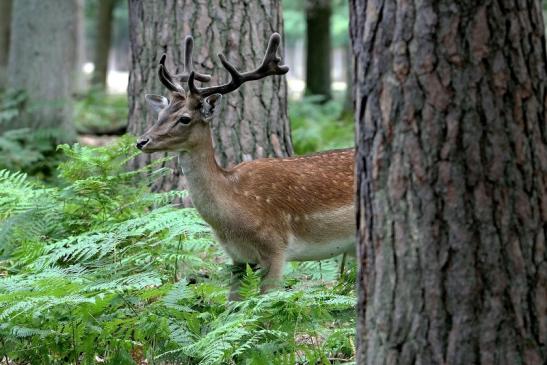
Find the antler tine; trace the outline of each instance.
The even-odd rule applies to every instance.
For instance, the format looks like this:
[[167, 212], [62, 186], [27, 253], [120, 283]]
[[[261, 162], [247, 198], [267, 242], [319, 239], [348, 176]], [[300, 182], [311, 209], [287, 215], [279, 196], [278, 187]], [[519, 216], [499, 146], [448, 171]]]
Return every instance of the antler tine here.
[[[181, 83], [185, 83], [188, 81], [190, 74], [193, 70], [192, 54], [193, 50], [193, 39], [191, 35], [187, 35], [184, 40], [185, 47], [184, 66], [184, 72], [180, 74], [174, 76], [179, 79]], [[196, 71], [195, 79], [202, 82], [207, 82], [211, 80], [211, 76], [210, 75], [198, 73]]]
[[285, 74], [289, 71], [289, 67], [285, 65], [280, 65], [281, 59], [276, 54], [279, 47], [281, 38], [278, 33], [273, 33], [269, 40], [263, 61], [259, 67], [252, 71], [243, 73], [238, 72], [236, 68], [232, 64], [228, 62], [223, 54], [218, 55], [223, 66], [229, 72], [231, 80], [225, 84], [203, 88], [197, 88], [194, 84], [194, 78], [191, 71], [188, 81], [190, 92], [205, 97], [215, 93], [226, 94], [235, 90], [248, 81], [256, 80], [273, 75], [281, 75]]
[[183, 92], [184, 90], [180, 84], [173, 80], [173, 77], [166, 68], [165, 66], [166, 54], [161, 55], [160, 64], [158, 71], [158, 75], [160, 80], [165, 87], [171, 91], [176, 92]]

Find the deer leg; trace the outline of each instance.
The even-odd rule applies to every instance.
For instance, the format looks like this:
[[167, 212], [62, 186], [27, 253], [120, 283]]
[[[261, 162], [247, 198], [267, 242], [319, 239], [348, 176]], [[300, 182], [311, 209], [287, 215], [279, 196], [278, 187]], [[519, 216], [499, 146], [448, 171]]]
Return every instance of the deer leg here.
[[283, 269], [285, 262], [283, 255], [275, 255], [268, 258], [267, 262], [264, 262], [263, 266], [265, 270], [265, 274], [263, 277], [261, 285], [261, 293], [266, 293], [277, 287], [281, 281]]
[[237, 301], [241, 300], [239, 292], [241, 285], [241, 280], [245, 274], [246, 270], [246, 266], [249, 265], [253, 271], [258, 270], [258, 265], [255, 264], [239, 263], [234, 262], [231, 269], [232, 275], [231, 280], [231, 284], [229, 296], [229, 301]]

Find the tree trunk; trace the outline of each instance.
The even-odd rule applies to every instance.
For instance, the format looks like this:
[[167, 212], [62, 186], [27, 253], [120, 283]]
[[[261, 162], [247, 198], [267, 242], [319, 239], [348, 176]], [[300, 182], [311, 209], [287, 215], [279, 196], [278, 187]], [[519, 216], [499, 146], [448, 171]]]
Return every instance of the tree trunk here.
[[543, 364], [546, 357], [547, 327], [547, 267], [545, 242], [547, 215], [547, 63], [543, 20], [540, 1], [428, 1], [351, 0], [351, 34], [356, 63], [357, 184], [358, 252], [360, 259], [358, 294], [358, 364]]
[[112, 34], [112, 23], [114, 6], [117, 0], [102, 0], [98, 2], [98, 9], [96, 25], [96, 41], [94, 49], [94, 64], [95, 68], [93, 73], [92, 82], [94, 87], [104, 90], [106, 86], [108, 67], [108, 61], [111, 44]]
[[346, 88], [344, 96], [344, 101], [342, 113], [342, 117], [348, 117], [354, 115], [354, 103], [353, 96], [354, 92], [353, 87], [354, 62], [352, 53], [351, 44], [344, 45], [345, 76]]
[[0, 0], [0, 90], [5, 88], [6, 84], [7, 76], [8, 54], [9, 46], [10, 32], [11, 16], [12, 0]]
[[332, 11], [331, 6], [331, 0], [306, 0], [306, 22], [307, 26], [306, 35], [306, 94], [311, 95], [320, 95], [324, 97], [324, 100], [328, 100], [332, 97], [331, 90], [331, 58], [330, 19]]
[[83, 68], [86, 58], [85, 16], [85, 5], [84, 0], [77, 0], [76, 23], [76, 42], [77, 46], [76, 51], [75, 71], [74, 90], [76, 94], [85, 94], [87, 87], [86, 78], [83, 72]]
[[[183, 59], [183, 38], [190, 33], [194, 38], [193, 60], [196, 71], [212, 74], [213, 78], [209, 85], [228, 81], [228, 75], [220, 63], [216, 53], [222, 52], [240, 70], [251, 70], [261, 62], [270, 35], [275, 31], [283, 33], [280, 0], [266, 0], [259, 2], [252, 2], [208, 0], [198, 4], [189, 0], [169, 0], [143, 1], [129, 0], [132, 61], [128, 91], [129, 97], [129, 131], [138, 136], [156, 121], [156, 116], [148, 111], [144, 98], [144, 93], [166, 94], [167, 90], [162, 86], [157, 77], [158, 62], [162, 53], [167, 53], [167, 67], [174, 72], [180, 72]], [[285, 77], [270, 77], [263, 80], [247, 83], [234, 93], [225, 96], [220, 113], [212, 122], [213, 137], [219, 163], [226, 166], [261, 157], [274, 156], [280, 157], [292, 154], [289, 123], [287, 115], [287, 90]], [[155, 188], [161, 190], [184, 189], [184, 181], [180, 177], [180, 171], [174, 161], [168, 165], [174, 168], [174, 175], [163, 179]], [[140, 156], [135, 167], [139, 167], [152, 159], [158, 158], [157, 154]]]
[[74, 76], [77, 51], [77, 0], [54, 0], [50, 1], [36, 0], [16, 0], [13, 4], [8, 73], [8, 87], [15, 89], [24, 89], [28, 96], [27, 107], [23, 116], [12, 128], [28, 127], [33, 128], [62, 128], [64, 137], [71, 138], [74, 134], [74, 128], [72, 122], [72, 94], [74, 86]]

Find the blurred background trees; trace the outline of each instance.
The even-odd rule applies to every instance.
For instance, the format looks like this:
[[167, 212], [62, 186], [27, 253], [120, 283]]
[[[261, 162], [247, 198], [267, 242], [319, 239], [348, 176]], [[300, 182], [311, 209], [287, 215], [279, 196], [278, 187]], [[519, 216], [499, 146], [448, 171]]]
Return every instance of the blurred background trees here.
[[96, 34], [93, 61], [94, 59], [94, 70], [92, 80], [92, 84], [97, 88], [103, 90], [106, 88], [106, 84], [108, 68], [108, 60], [111, 46], [113, 18], [114, 7], [119, 0], [100, 0], [97, 5]]
[[[134, 15], [132, 29], [134, 37], [130, 37], [128, 2], [123, 0], [70, 0], [73, 10], [59, 23], [46, 24], [38, 4], [30, 3], [26, 16], [41, 36], [52, 35], [45, 43], [25, 39], [34, 35], [26, 34], [21, 20], [13, 21], [12, 0], [0, 0], [0, 131], [0, 153], [12, 155], [3, 166], [24, 168], [43, 160], [56, 143], [37, 143], [35, 132], [25, 134], [19, 121], [25, 108], [43, 86], [47, 84], [51, 91], [44, 91], [53, 102], [34, 104], [35, 113], [44, 113], [57, 107], [59, 118], [51, 123], [63, 130], [62, 137], [74, 136], [76, 130], [80, 142], [87, 144], [103, 144], [128, 130], [136, 134], [153, 121], [143, 106], [145, 92], [165, 93], [155, 78], [158, 55], [166, 50], [169, 55], [168, 64], [173, 68], [178, 67], [182, 50], [181, 41], [186, 34], [192, 33], [196, 39], [196, 67], [213, 75], [213, 82], [226, 81], [227, 73], [220, 67], [216, 54], [222, 50], [241, 69], [253, 68], [259, 60], [271, 31], [284, 29], [282, 44], [285, 63], [291, 67], [286, 78], [247, 85], [224, 100], [221, 118], [216, 119], [215, 136], [219, 160], [226, 165], [257, 157], [306, 153], [323, 149], [350, 146], [353, 140], [351, 113], [343, 112], [351, 108], [352, 92], [346, 92], [352, 63], [348, 58], [348, 15], [347, 0], [272, 1], [267, 7], [246, 7], [234, 1], [227, 6], [202, 7], [203, 12], [191, 19], [186, 14], [192, 13], [195, 6], [192, 2], [164, 0], [139, 5], [150, 15], [137, 22]], [[35, 52], [34, 48], [47, 43], [51, 53], [56, 48], [71, 53], [58, 62], [40, 63], [40, 72], [22, 73], [24, 61], [12, 63], [17, 70], [12, 83], [8, 84], [9, 40], [14, 37], [24, 37], [25, 50], [21, 47], [14, 52]], [[162, 36], [143, 33], [145, 22], [158, 21], [157, 28], [145, 28]], [[197, 19], [211, 25], [205, 34], [196, 28]], [[159, 13], [159, 9], [176, 9], [174, 20]], [[49, 124], [39, 116], [32, 122], [44, 127]], [[253, 17], [267, 19], [267, 23], [253, 24]], [[136, 77], [128, 84], [130, 70]], [[306, 39], [320, 33], [322, 38]], [[19, 8], [28, 4], [23, 0]], [[31, 83], [42, 85], [36, 89]], [[67, 26], [53, 28], [55, 24]], [[130, 51], [130, 39], [134, 47]]]
[[[63, 130], [66, 137], [70, 139], [74, 134], [73, 117], [72, 119], [74, 82], [77, 69], [77, 0], [57, 0], [51, 1], [29, 0], [14, 1], [11, 16], [11, 28], [9, 52], [9, 59], [7, 71], [7, 87], [11, 89], [21, 89], [26, 91], [27, 101], [23, 116], [18, 120], [16, 127], [43, 128], [58, 128]], [[10, 128], [9, 124], [3, 126]]]
[[4, 0], [0, 2], [0, 89], [4, 89], [6, 85], [9, 44], [10, 35], [11, 15], [12, 0]]
[[306, 0], [305, 8], [306, 18], [306, 94], [322, 96], [324, 101], [331, 99], [331, 26], [330, 27], [332, 11], [331, 0]]

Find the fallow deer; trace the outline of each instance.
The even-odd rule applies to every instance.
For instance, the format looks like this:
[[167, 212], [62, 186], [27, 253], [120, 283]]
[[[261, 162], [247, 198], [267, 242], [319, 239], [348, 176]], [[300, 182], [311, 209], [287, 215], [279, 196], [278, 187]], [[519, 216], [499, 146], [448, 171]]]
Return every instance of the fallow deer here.
[[[154, 95], [146, 95], [147, 102], [159, 114], [157, 122], [137, 141], [137, 147], [146, 153], [165, 151], [176, 152], [188, 185], [194, 207], [212, 228], [218, 240], [237, 267], [248, 263], [260, 266], [265, 272], [261, 289], [266, 292], [280, 280], [285, 262], [291, 260], [299, 261], [323, 259], [346, 253], [354, 254], [355, 233], [353, 188], [354, 180], [354, 149], [334, 150], [305, 156], [281, 158], [266, 158], [242, 163], [232, 168], [224, 169], [215, 160], [209, 122], [218, 108], [222, 96], [237, 89], [245, 82], [288, 73], [288, 66], [280, 65], [281, 59], [276, 55], [281, 37], [275, 32], [270, 38], [262, 64], [253, 71], [241, 73], [219, 53], [219, 59], [231, 76], [230, 82], [216, 86], [200, 88], [195, 85], [195, 80], [205, 82], [210, 80], [210, 76], [192, 71], [192, 37], [185, 39], [185, 71], [178, 75], [171, 74], [165, 67], [165, 55], [160, 59], [158, 75], [162, 83], [170, 92], [170, 98]], [[237, 298], [237, 281], [232, 287], [231, 298]]]

